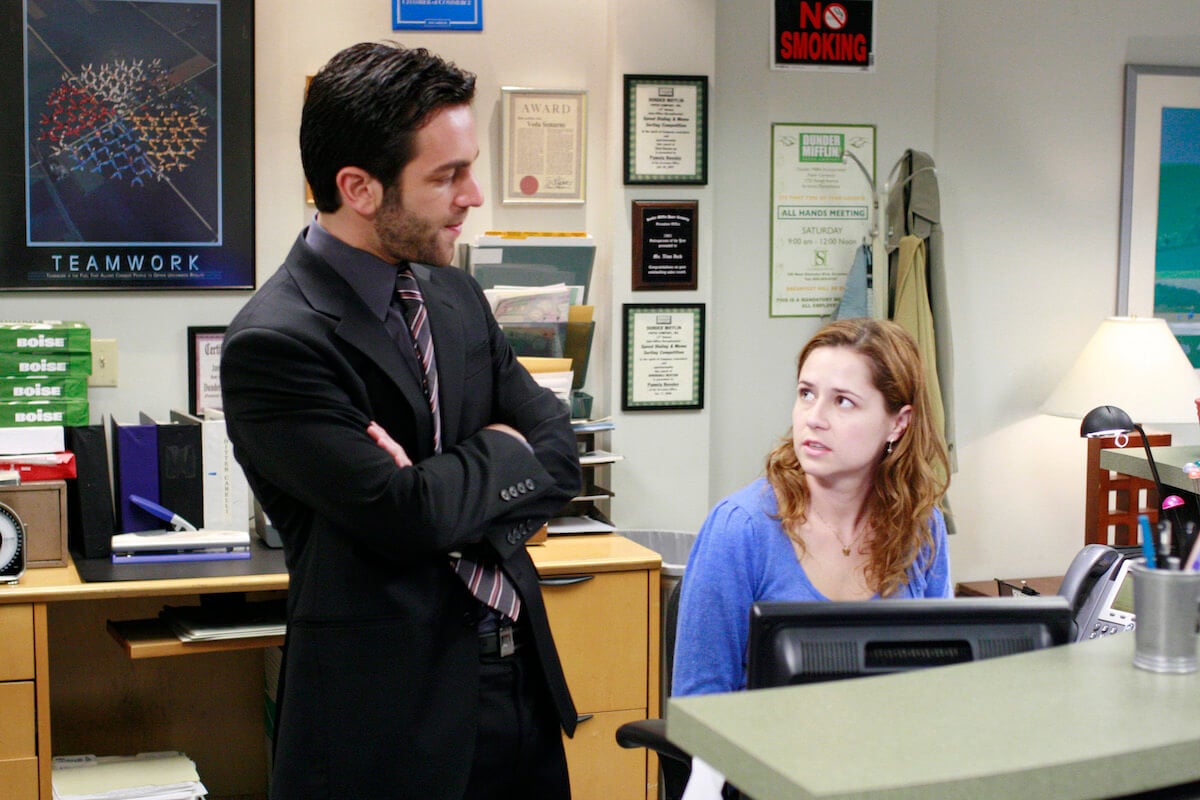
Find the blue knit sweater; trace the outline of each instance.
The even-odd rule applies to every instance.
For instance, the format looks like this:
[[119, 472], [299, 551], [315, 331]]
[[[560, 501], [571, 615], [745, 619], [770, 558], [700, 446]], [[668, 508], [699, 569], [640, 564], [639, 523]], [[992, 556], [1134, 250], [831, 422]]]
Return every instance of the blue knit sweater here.
[[[734, 691], [745, 688], [745, 667], [750, 607], [754, 601], [828, 600], [809, 580], [778, 518], [775, 494], [764, 477], [717, 503], [707, 518], [690, 553], [683, 579], [676, 636], [672, 694], [678, 696]], [[952, 596], [945, 521], [936, 508], [931, 520], [935, 554], [924, 549], [908, 572], [908, 582], [892, 596], [909, 598]]]

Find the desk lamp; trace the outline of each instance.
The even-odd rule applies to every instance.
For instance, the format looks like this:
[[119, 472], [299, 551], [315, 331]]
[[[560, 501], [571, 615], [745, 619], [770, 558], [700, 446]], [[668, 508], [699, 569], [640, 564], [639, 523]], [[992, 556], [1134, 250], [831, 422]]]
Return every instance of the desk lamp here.
[[[1173, 424], [1196, 424], [1196, 412], [1193, 400], [1200, 396], [1200, 378], [1164, 319], [1150, 317], [1110, 317], [1103, 321], [1071, 368], [1041, 408], [1042, 413], [1082, 419], [1081, 437], [1122, 436], [1134, 431], [1141, 434], [1156, 489], [1162, 501], [1169, 497], [1164, 490], [1144, 431], [1122, 408], [1133, 409], [1144, 423]], [[1177, 526], [1177, 510], [1168, 507], [1173, 526]]]
[[[1129, 414], [1122, 409], [1111, 405], [1105, 405], [1094, 408], [1085, 415], [1081, 424], [1080, 435], [1085, 438], [1120, 437], [1135, 431], [1140, 435], [1156, 490], [1163, 508], [1172, 512], [1172, 523], [1178, 531], [1179, 520], [1173, 509], [1179, 504], [1168, 502], [1168, 495], [1161, 481], [1146, 433], [1140, 424], [1133, 422]], [[1118, 440], [1118, 447], [1125, 445]]]

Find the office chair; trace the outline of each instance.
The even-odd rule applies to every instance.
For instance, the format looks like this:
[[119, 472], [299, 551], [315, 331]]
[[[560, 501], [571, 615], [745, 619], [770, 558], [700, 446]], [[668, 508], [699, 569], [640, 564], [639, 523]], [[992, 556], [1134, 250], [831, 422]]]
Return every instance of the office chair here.
[[[664, 800], [681, 800], [691, 771], [691, 756], [668, 741], [665, 732], [665, 718], [632, 721], [623, 724], [616, 730], [616, 741], [622, 747], [630, 749], [644, 747], [657, 753], [659, 759], [661, 795]], [[660, 666], [666, 678], [667, 697], [671, 691], [675, 637], [682, 580], [676, 583], [668, 598], [663, 627], [664, 647], [664, 663]]]

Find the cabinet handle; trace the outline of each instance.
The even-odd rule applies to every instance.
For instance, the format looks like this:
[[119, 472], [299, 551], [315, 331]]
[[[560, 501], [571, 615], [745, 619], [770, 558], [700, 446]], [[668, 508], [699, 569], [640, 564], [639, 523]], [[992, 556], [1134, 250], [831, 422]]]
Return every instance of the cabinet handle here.
[[587, 721], [591, 719], [594, 715], [590, 713], [586, 714], [581, 714], [577, 716], [577, 725]]
[[580, 576], [574, 576], [545, 578], [539, 579], [539, 584], [545, 586], [568, 586], [583, 583], [594, 579], [595, 575], [584, 575]]

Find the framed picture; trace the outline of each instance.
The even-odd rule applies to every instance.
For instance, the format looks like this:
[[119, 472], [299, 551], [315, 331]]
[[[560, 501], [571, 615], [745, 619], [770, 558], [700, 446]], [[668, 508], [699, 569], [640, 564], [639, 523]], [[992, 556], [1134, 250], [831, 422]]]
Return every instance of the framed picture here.
[[508, 204], [531, 203], [583, 203], [585, 198], [586, 146], [586, 92], [581, 90], [558, 90], [503, 87], [502, 92], [502, 202]]
[[12, 112], [0, 118], [0, 223], [0, 290], [59, 290], [254, 289], [254, 0], [194, 0], [142, 4], [102, 2], [83, 7], [68, 3], [6, 3], [0, 15], [10, 35], [0, 38], [0, 69], [11, 78], [0, 85], [0, 103]]
[[188, 405], [189, 412], [201, 416], [206, 409], [222, 409], [222, 403], [219, 367], [224, 335], [226, 330], [226, 326], [198, 326], [187, 328], [188, 348], [188, 374], [189, 378]]
[[876, 175], [875, 125], [863, 124], [773, 123], [771, 127], [772, 145], [772, 185], [770, 275], [770, 317], [831, 317], [837, 310], [843, 296], [849, 274], [863, 240], [869, 236]]
[[1125, 66], [1125, 117], [1117, 310], [1122, 315], [1158, 316], [1166, 319], [1193, 365], [1200, 367], [1200, 325], [1194, 318], [1200, 307], [1200, 229], [1195, 225], [1200, 202], [1200, 114], [1200, 68], [1130, 65]]
[[[307, 205], [316, 205], [311, 186], [305, 177], [304, 181], [305, 185], [305, 197]], [[307, 92], [311, 81], [314, 76], [310, 75], [305, 77], [305, 88], [304, 99], [306, 102]]]
[[708, 79], [702, 76], [625, 75], [624, 80], [624, 184], [707, 184]]
[[705, 306], [701, 304], [626, 304], [622, 306], [623, 320], [623, 370], [622, 409], [626, 411], [682, 409], [702, 409], [704, 396]]
[[632, 201], [632, 290], [663, 289], [678, 289], [695, 290], [697, 286], [697, 225], [698, 201]]
[[393, 0], [393, 15], [392, 26], [393, 30], [469, 31], [479, 31], [483, 29], [482, 12], [482, 0], [456, 0], [452, 2], [431, 3], [427, 0]]

